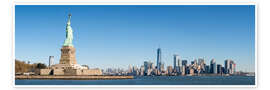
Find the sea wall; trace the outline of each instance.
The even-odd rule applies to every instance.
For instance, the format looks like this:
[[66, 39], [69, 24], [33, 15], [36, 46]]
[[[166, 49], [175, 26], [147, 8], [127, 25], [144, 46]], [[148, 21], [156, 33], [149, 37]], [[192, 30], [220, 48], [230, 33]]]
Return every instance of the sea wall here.
[[84, 75], [70, 76], [61, 76], [47, 75], [48, 76], [41, 75], [43, 76], [39, 75], [28, 75], [30, 76], [24, 75], [16, 75], [15, 78], [16, 80], [25, 79], [49, 79], [56, 80], [54, 79], [65, 80], [106, 80], [121, 79], [132, 79], [135, 77], [131, 76], [88, 76]]

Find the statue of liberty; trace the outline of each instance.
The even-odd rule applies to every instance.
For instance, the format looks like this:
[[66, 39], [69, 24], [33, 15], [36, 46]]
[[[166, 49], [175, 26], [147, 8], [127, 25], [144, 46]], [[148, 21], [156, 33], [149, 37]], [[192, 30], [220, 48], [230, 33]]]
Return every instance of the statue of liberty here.
[[66, 38], [64, 42], [64, 45], [62, 46], [73, 46], [72, 42], [73, 38], [73, 31], [70, 25], [71, 24], [70, 20], [71, 18], [71, 14], [67, 15], [69, 16], [67, 23], [66, 30]]

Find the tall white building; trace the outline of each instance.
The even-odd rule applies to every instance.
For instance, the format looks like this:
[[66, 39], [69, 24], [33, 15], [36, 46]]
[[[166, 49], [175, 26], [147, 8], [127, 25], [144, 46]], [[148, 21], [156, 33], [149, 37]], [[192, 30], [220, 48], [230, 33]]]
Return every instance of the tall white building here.
[[217, 72], [217, 67], [215, 59], [212, 59], [210, 63], [210, 72], [214, 74], [218, 73]]
[[54, 63], [54, 56], [49, 56], [49, 67], [51, 67]]
[[160, 71], [161, 71], [161, 63], [162, 65], [161, 60], [161, 48], [158, 48], [157, 51], [157, 70]]
[[174, 67], [172, 68], [176, 69], [178, 65], [178, 62], [179, 56], [175, 54], [174, 57], [173, 63]]
[[174, 72], [180, 73], [181, 69], [180, 71], [181, 61], [179, 55], [176, 55], [175, 53], [174, 58], [174, 67], [173, 68]]
[[224, 61], [226, 62], [224, 64], [225, 72], [224, 70], [225, 74], [229, 74], [230, 70], [230, 64], [232, 60], [228, 59]]

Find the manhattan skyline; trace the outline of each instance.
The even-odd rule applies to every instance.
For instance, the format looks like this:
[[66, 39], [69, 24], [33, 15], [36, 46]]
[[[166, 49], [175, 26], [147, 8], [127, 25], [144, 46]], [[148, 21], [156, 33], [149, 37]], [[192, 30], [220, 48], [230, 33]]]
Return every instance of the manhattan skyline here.
[[60, 58], [60, 49], [64, 42], [65, 35], [66, 17], [69, 12], [73, 14], [71, 25], [74, 31], [74, 46], [77, 50], [77, 60], [79, 64], [87, 64], [91, 68], [106, 68], [115, 67], [126, 68], [130, 65], [139, 66], [145, 61], [151, 61], [155, 63], [157, 59], [156, 50], [159, 46], [162, 50], [162, 61], [166, 66], [173, 65], [173, 55], [178, 54], [181, 59], [187, 59], [189, 62], [195, 59], [204, 58], [207, 64], [214, 58], [217, 63], [224, 64], [224, 59], [233, 59], [237, 64], [237, 70], [248, 71], [255, 71], [255, 5], [223, 5], [219, 6], [211, 5], [178, 5], [169, 6], [165, 5], [143, 6], [128, 6], [114, 5], [104, 6], [100, 5], [88, 6], [43, 6], [30, 6], [16, 5], [15, 10], [15, 57], [16, 59], [34, 62], [42, 62], [48, 64], [49, 55], [55, 57], [55, 63], [58, 63]]

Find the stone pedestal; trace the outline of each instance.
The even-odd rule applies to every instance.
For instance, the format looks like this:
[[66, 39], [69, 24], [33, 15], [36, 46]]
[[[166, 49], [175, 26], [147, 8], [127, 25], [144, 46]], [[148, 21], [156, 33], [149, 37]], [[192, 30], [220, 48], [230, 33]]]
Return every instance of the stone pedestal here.
[[63, 46], [61, 49], [61, 55], [60, 64], [67, 64], [68, 65], [77, 64], [75, 56], [75, 48], [72, 46]]

